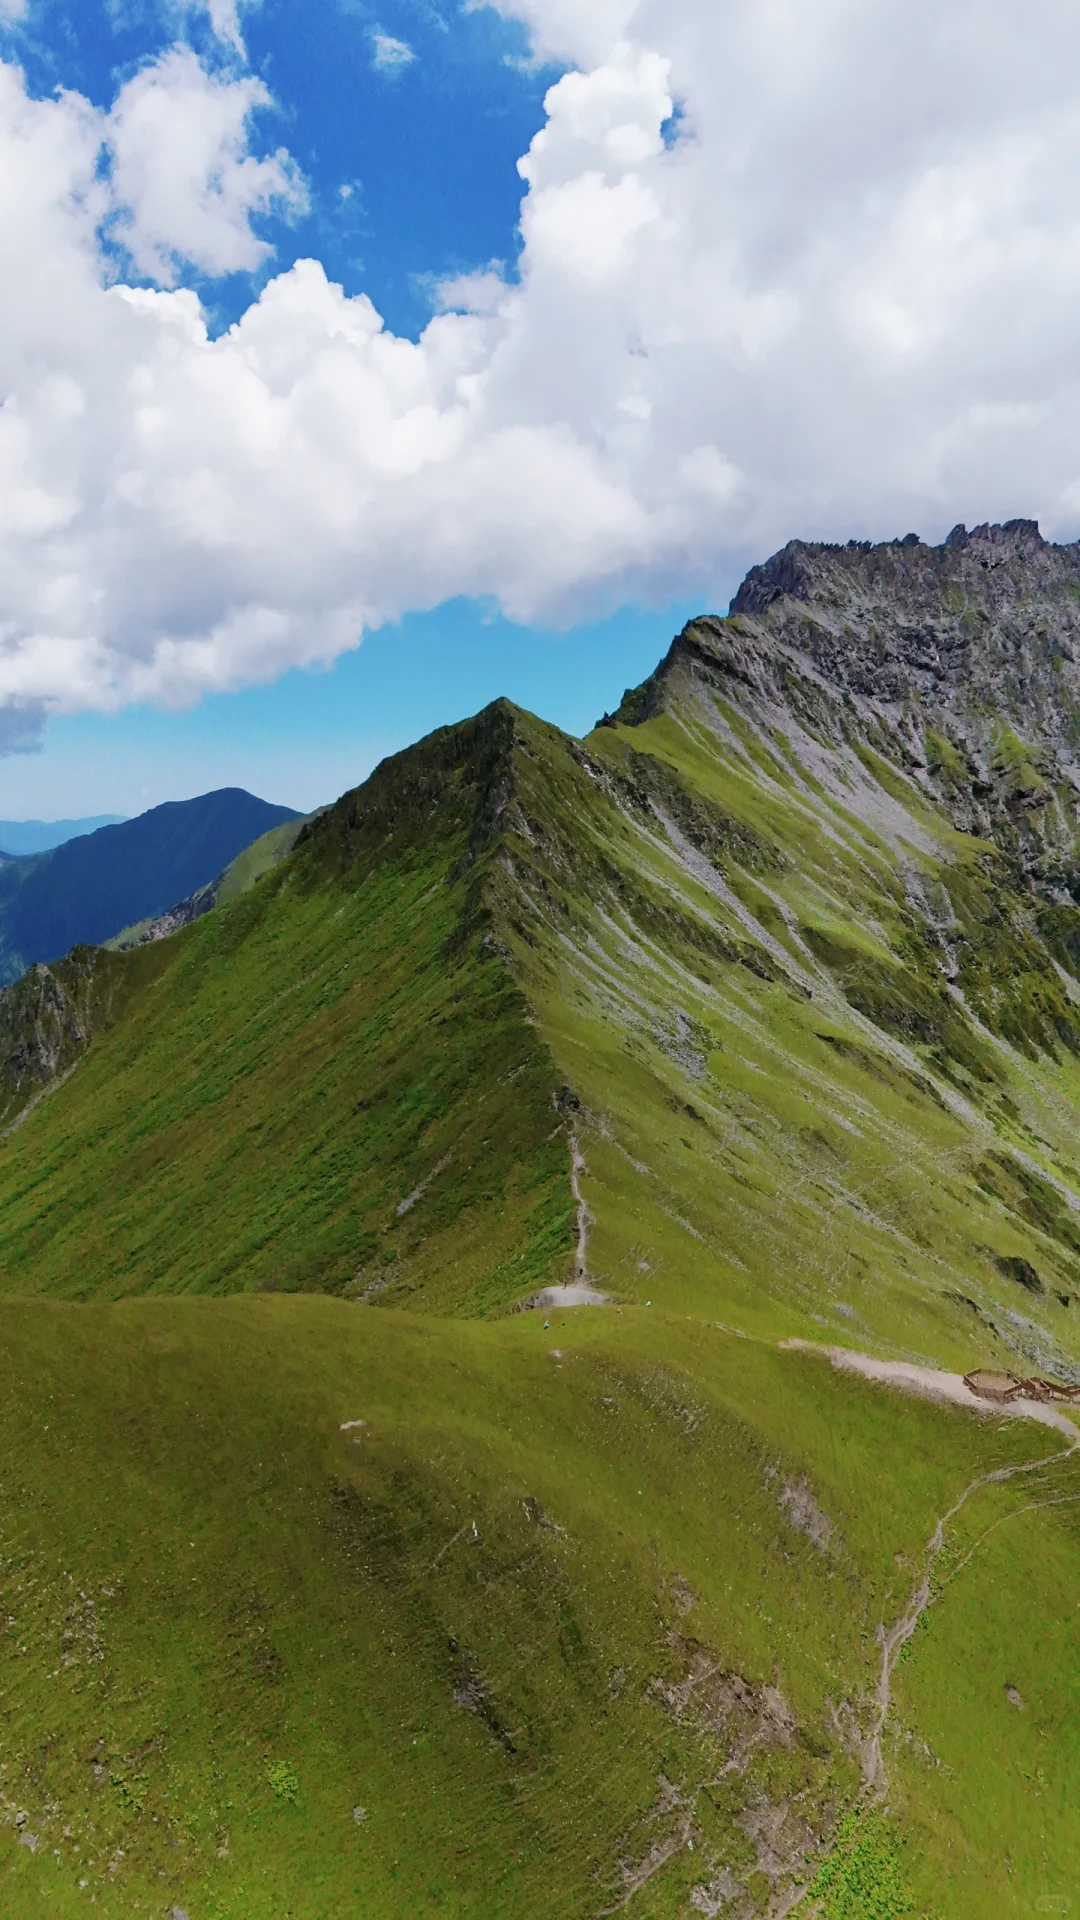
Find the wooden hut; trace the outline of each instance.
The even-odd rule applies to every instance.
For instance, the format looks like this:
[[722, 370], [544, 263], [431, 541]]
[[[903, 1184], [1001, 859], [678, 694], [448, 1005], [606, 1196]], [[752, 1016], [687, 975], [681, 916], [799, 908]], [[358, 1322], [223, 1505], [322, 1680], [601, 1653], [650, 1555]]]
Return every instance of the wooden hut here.
[[979, 1398], [1000, 1404], [1007, 1404], [1023, 1399], [1043, 1403], [1054, 1401], [1080, 1406], [1080, 1385], [1066, 1385], [1037, 1376], [1020, 1378], [1011, 1374], [984, 1369], [978, 1369], [964, 1376], [965, 1383], [971, 1392]]
[[1024, 1396], [1026, 1383], [1011, 1374], [992, 1371], [987, 1369], [977, 1369], [963, 1376], [965, 1383], [971, 1392], [979, 1398], [1002, 1404], [1010, 1403]]

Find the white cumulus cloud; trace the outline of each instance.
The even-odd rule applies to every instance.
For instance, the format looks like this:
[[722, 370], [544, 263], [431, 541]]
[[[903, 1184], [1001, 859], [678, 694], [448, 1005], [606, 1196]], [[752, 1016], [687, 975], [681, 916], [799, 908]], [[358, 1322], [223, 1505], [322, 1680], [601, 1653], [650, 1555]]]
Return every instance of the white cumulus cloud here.
[[252, 231], [249, 220], [254, 213], [303, 211], [308, 201], [298, 170], [284, 151], [260, 160], [247, 153], [250, 115], [271, 102], [264, 84], [254, 77], [220, 79], [208, 74], [191, 51], [180, 46], [125, 84], [108, 118], [106, 137], [112, 161], [112, 185], [119, 212], [113, 227], [140, 274], [173, 285], [182, 260], [213, 276], [255, 268], [270, 250]]
[[414, 61], [416, 57], [414, 51], [407, 43], [396, 37], [377, 30], [372, 36], [372, 64], [378, 71], [390, 73], [400, 70]]
[[[272, 278], [235, 327], [214, 340], [183, 272], [223, 273], [256, 264], [264, 251], [251, 219], [271, 205], [297, 208], [304, 190], [288, 158], [253, 146], [264, 91], [250, 76], [212, 77], [179, 50], [129, 81], [106, 116], [71, 94], [35, 102], [11, 65], [0, 69], [0, 734], [17, 745], [44, 713], [149, 698], [179, 702], [339, 654], [368, 627], [459, 594], [492, 595], [513, 618], [562, 620], [636, 597], [713, 596], [718, 580], [792, 535], [942, 534], [954, 520], [1036, 513], [1050, 535], [1073, 538], [1080, 511], [1080, 11], [1029, 0], [719, 0], [498, 0], [530, 29], [537, 54], [571, 67], [547, 93], [544, 123], [522, 160], [521, 258], [512, 279], [488, 266], [447, 286], [419, 342], [394, 338], [365, 296], [347, 298], [312, 260]], [[119, 287], [102, 234], [118, 233], [152, 289]]]

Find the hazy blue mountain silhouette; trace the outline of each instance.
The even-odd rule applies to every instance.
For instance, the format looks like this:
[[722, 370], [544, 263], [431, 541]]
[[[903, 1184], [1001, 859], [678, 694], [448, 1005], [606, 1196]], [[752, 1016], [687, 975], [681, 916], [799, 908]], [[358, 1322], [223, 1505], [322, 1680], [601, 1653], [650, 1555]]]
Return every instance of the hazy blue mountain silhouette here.
[[74, 838], [90, 834], [103, 827], [127, 822], [128, 816], [103, 815], [90, 817], [44, 821], [40, 820], [0, 821], [0, 852], [17, 857], [33, 855], [51, 850]]
[[292, 809], [268, 803], [242, 789], [226, 788], [188, 801], [166, 803], [122, 824], [107, 826], [38, 855], [13, 860], [0, 869], [0, 978], [10, 981], [35, 962], [55, 960], [79, 943], [100, 944], [129, 924], [164, 911], [211, 880], [251, 842], [275, 826], [299, 816]]

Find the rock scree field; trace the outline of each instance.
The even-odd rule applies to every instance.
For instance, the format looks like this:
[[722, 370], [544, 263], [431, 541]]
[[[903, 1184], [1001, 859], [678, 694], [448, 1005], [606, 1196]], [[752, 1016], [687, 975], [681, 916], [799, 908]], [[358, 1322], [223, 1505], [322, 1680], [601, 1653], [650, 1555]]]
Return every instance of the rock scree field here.
[[363, 786], [228, 869], [211, 900], [29, 972], [0, 994], [0, 1622], [0, 1914], [237, 1920], [592, 1920], [592, 1916], [960, 1920], [1080, 1909], [1080, 1417], [966, 1401], [954, 1378], [975, 1367], [1080, 1380], [1080, 558], [1020, 522], [955, 531], [944, 545], [792, 545], [748, 576], [728, 615], [691, 621], [652, 677], [580, 742], [503, 702], [383, 763]]

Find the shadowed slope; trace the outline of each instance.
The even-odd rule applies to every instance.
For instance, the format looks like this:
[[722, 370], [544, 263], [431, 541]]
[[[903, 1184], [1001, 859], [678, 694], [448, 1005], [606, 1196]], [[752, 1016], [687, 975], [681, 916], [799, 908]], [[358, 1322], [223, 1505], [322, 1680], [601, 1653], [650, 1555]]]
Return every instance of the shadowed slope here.
[[214, 878], [162, 914], [142, 919], [122, 929], [103, 944], [111, 951], [121, 951], [167, 938], [214, 908], [239, 897], [289, 854], [312, 815], [296, 817], [268, 830], [247, 846]]
[[7, 1041], [8, 1127], [39, 1084], [22, 1065], [21, 1038], [40, 1002], [68, 994], [72, 1007], [59, 1066], [72, 1065], [90, 980], [109, 979], [116, 1004], [101, 1002], [100, 1032], [72, 1077], [3, 1148], [6, 1287], [72, 1294], [313, 1288], [375, 1295], [389, 1283], [410, 1293], [422, 1285], [427, 1304], [495, 1306], [540, 1283], [569, 1240], [571, 1207], [566, 1148], [552, 1103], [556, 1074], [491, 939], [480, 897], [516, 723], [511, 709], [501, 706], [383, 767], [367, 787], [312, 823], [292, 857], [242, 896], [167, 941], [112, 956], [89, 951], [54, 970], [38, 969], [0, 1002]]

